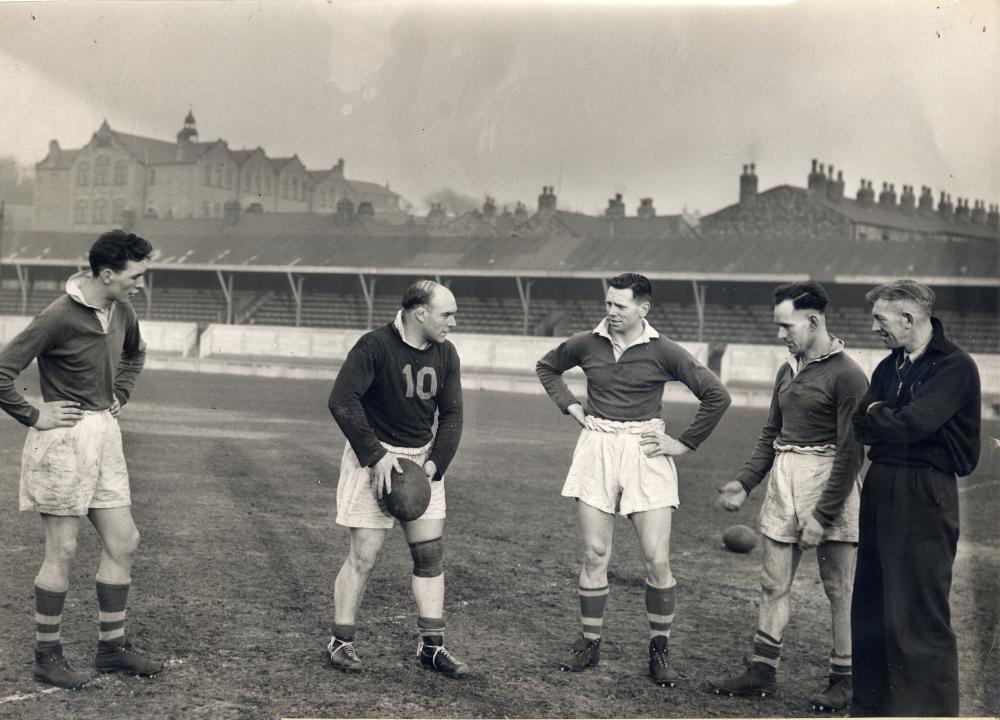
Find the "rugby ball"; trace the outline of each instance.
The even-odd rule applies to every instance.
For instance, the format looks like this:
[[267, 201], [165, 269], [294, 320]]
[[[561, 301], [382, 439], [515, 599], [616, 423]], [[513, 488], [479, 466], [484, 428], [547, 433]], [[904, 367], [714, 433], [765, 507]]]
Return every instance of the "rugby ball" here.
[[389, 514], [402, 521], [413, 521], [423, 515], [429, 505], [431, 494], [430, 482], [420, 465], [410, 460], [398, 457], [398, 464], [404, 470], [400, 473], [393, 469], [391, 473], [391, 492], [383, 494], [382, 501], [383, 507]]
[[724, 546], [729, 550], [736, 553], [748, 553], [757, 545], [757, 535], [755, 531], [749, 527], [744, 525], [734, 525], [727, 528], [723, 533], [722, 537]]

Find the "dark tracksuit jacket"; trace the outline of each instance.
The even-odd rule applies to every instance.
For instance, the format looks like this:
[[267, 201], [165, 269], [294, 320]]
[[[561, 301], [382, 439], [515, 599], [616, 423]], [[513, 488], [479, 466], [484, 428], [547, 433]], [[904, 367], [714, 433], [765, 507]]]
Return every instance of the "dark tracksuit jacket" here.
[[980, 447], [981, 390], [978, 369], [969, 355], [947, 338], [940, 322], [932, 318], [933, 336], [927, 348], [903, 375], [903, 350], [896, 349], [875, 368], [868, 392], [852, 418], [857, 440], [871, 447], [868, 456], [872, 462], [861, 495], [859, 550], [852, 607], [852, 636], [854, 660], [854, 698], [860, 712], [875, 715], [914, 716], [959, 715], [957, 645], [950, 624], [949, 591], [959, 531], [957, 476], [969, 475], [977, 465]]

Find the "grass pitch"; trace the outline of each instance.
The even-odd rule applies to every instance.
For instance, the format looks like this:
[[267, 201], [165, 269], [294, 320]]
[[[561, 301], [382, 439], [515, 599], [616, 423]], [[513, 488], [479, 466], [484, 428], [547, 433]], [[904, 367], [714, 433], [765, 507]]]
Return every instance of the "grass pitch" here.
[[[558, 496], [578, 430], [545, 397], [466, 392], [466, 433], [447, 480], [449, 512], [446, 534], [448, 644], [476, 673], [460, 683], [421, 670], [415, 662], [415, 613], [409, 590], [410, 557], [400, 530], [392, 532], [371, 579], [358, 621], [357, 646], [368, 667], [362, 676], [345, 676], [325, 668], [320, 655], [331, 629], [333, 580], [346, 552], [347, 532], [333, 524], [337, 472], [344, 440], [325, 408], [330, 383], [146, 371], [122, 421], [133, 486], [133, 510], [143, 538], [134, 573], [127, 630], [139, 646], [169, 663], [166, 672], [152, 680], [106, 676], [80, 691], [49, 690], [31, 681], [32, 581], [43, 554], [38, 517], [16, 511], [19, 456], [25, 430], [10, 419], [0, 424], [0, 539], [4, 547], [0, 587], [0, 718], [52, 718], [497, 717], [631, 717], [800, 716], [810, 714], [806, 698], [824, 681], [829, 647], [829, 611], [811, 552], [804, 558], [794, 589], [794, 615], [787, 630], [779, 696], [763, 700], [721, 698], [703, 691], [706, 678], [738, 671], [755, 628], [760, 549], [738, 556], [722, 549], [720, 532], [731, 523], [754, 525], [762, 487], [738, 516], [712, 510], [716, 485], [732, 477], [752, 445], [765, 411], [733, 408], [700, 452], [679, 459], [682, 508], [675, 514], [671, 557], [679, 588], [671, 657], [684, 679], [674, 690], [655, 687], [647, 677], [642, 563], [629, 524], [622, 519], [617, 526], [601, 666], [581, 674], [561, 673], [557, 663], [579, 630], [576, 588], [580, 552], [573, 503]], [[954, 625], [960, 637], [963, 714], [998, 715], [996, 634], [1000, 580], [998, 451], [985, 442], [979, 471], [961, 482], [962, 533], [952, 598]], [[93, 582], [99, 545], [90, 527], [84, 529], [62, 626], [67, 656], [79, 667], [92, 667], [97, 613]], [[694, 408], [667, 408], [668, 431], [679, 431]]]

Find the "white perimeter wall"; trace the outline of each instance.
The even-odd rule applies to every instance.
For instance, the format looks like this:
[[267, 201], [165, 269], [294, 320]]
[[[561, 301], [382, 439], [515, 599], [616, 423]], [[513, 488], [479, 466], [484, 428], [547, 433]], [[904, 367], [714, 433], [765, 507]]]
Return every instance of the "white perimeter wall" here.
[[[140, 321], [141, 333], [149, 351], [177, 354], [187, 357], [196, 353], [198, 338], [197, 324], [186, 322]], [[25, 316], [0, 316], [0, 344], [5, 344], [28, 325], [33, 318]]]

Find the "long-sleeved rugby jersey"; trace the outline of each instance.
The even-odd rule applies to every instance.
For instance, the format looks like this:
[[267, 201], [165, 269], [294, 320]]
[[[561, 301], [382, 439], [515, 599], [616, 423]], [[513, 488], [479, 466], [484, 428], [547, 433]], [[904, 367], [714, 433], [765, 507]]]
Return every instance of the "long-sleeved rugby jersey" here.
[[16, 388], [15, 379], [36, 357], [38, 362], [41, 394], [45, 402], [61, 400], [78, 402], [83, 410], [103, 410], [111, 407], [116, 397], [122, 405], [126, 404], [145, 361], [145, 345], [141, 338], [136, 314], [130, 303], [115, 303], [107, 319], [107, 332], [103, 327], [97, 310], [67, 294], [55, 300], [0, 351], [0, 407], [21, 423], [30, 426], [38, 420], [39, 410], [30, 404]]
[[864, 373], [854, 360], [842, 351], [843, 345], [839, 341], [833, 352], [807, 363], [796, 373], [789, 362], [782, 365], [776, 376], [768, 418], [749, 458], [736, 478], [748, 493], [763, 480], [772, 467], [776, 453], [775, 444], [808, 448], [831, 447], [834, 459], [832, 472], [812, 514], [823, 527], [829, 527], [840, 513], [863, 461], [863, 447], [854, 437], [851, 419], [855, 409], [867, 390], [867, 380]]
[[538, 360], [536, 371], [547, 392], [564, 414], [570, 405], [580, 402], [569, 389], [561, 375], [568, 370], [579, 365], [587, 379], [587, 414], [615, 421], [640, 421], [661, 417], [664, 384], [671, 381], [681, 381], [700, 401], [700, 407], [693, 421], [676, 439], [695, 450], [712, 432], [731, 402], [729, 393], [715, 374], [701, 364], [682, 346], [649, 329], [647, 341], [628, 346], [616, 360], [611, 340], [600, 332], [600, 328], [575, 334]]
[[[447, 340], [419, 349], [405, 343], [393, 322], [363, 335], [349, 353], [336, 378], [328, 403], [331, 412], [363, 466], [373, 466], [387, 453], [381, 442], [400, 447], [420, 447], [434, 440], [428, 459], [438, 468], [434, 480], [441, 479], [457, 451], [462, 431], [463, 415], [459, 357], [453, 344]], [[437, 433], [432, 429], [437, 414]]]

